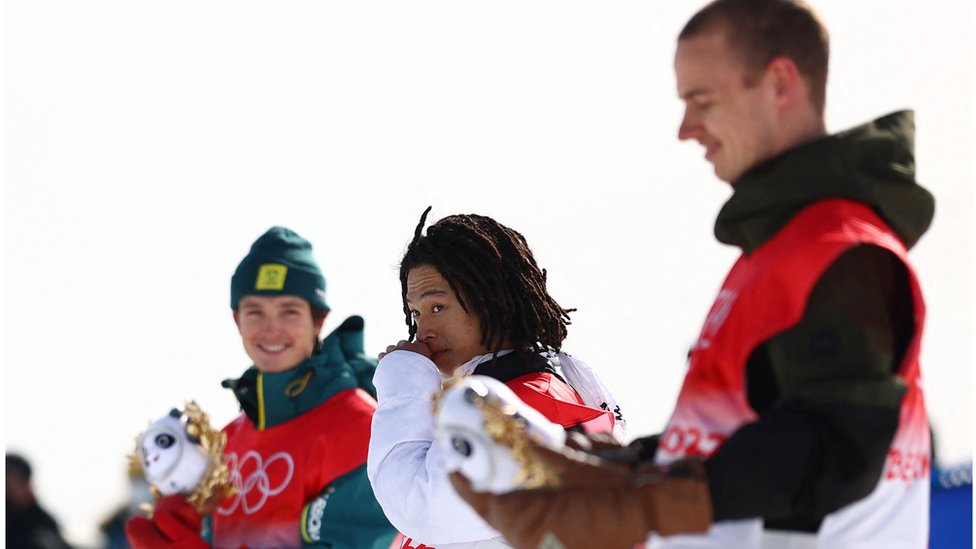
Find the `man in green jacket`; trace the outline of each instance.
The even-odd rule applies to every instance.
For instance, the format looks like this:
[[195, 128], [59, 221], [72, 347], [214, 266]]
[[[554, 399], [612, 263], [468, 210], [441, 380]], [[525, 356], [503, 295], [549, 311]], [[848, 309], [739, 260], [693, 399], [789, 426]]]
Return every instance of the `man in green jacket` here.
[[369, 379], [376, 363], [363, 353], [363, 318], [351, 316], [323, 340], [319, 337], [330, 309], [326, 301], [326, 281], [309, 241], [287, 228], [276, 225], [256, 240], [230, 279], [230, 308], [246, 354], [253, 363], [239, 378], [223, 382], [240, 402], [241, 414], [222, 429], [227, 438], [224, 454], [234, 492], [199, 509], [178, 494], [160, 499], [151, 518], [132, 517], [126, 525], [127, 538], [135, 549], [193, 549], [250, 547], [356, 549], [387, 549], [396, 534], [376, 501], [365, 472], [371, 421], [376, 404]]

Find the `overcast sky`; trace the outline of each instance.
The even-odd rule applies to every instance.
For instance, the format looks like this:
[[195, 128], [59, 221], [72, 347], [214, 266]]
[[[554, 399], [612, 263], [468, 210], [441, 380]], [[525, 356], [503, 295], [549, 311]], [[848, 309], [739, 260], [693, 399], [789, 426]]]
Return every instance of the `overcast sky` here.
[[[675, 36], [699, 2], [494, 1], [490, 2], [151, 2], [13, 0], [6, 2], [6, 215], [4, 368], [6, 448], [24, 453], [35, 464], [39, 495], [76, 542], [96, 543], [96, 524], [125, 498], [125, 457], [136, 434], [169, 409], [193, 398], [221, 425], [236, 415], [236, 402], [218, 383], [248, 367], [229, 309], [229, 278], [253, 240], [273, 224], [287, 225], [312, 241], [327, 278], [331, 313], [326, 332], [352, 313], [366, 317], [368, 351], [373, 354], [405, 335], [395, 267], [424, 207], [433, 205], [432, 220], [457, 212], [489, 214], [523, 232], [549, 276], [551, 293], [565, 306], [577, 308], [565, 349], [597, 367], [622, 403], [634, 436], [658, 431], [667, 419], [683, 375], [687, 352], [737, 250], [716, 243], [711, 226], [730, 189], [714, 178], [699, 146], [676, 140], [681, 112], [671, 68]], [[833, 36], [827, 119], [830, 131], [842, 130], [904, 107], [916, 110], [918, 178], [938, 199], [934, 225], [912, 253], [928, 303], [928, 324], [923, 345], [925, 388], [942, 458], [954, 463], [972, 457], [973, 10], [965, 0], [814, 0]]]

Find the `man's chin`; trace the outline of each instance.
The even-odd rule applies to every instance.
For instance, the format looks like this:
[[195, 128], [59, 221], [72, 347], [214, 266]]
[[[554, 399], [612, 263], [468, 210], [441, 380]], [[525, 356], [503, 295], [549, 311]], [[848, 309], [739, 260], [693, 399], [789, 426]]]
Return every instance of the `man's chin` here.
[[430, 358], [440, 372], [451, 375], [457, 366], [450, 364], [450, 361], [445, 352], [438, 353], [434, 353]]
[[715, 175], [717, 179], [726, 183], [733, 184], [738, 178], [737, 176], [733, 176], [729, 174], [727, 170], [723, 170], [717, 165], [713, 163], [713, 170]]

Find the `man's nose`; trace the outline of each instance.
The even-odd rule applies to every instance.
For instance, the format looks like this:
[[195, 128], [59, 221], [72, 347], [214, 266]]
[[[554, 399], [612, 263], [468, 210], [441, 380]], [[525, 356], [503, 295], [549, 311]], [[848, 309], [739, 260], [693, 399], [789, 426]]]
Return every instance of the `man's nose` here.
[[422, 342], [426, 343], [427, 342], [435, 337], [434, 331], [429, 323], [418, 320], [417, 323], [417, 339]]
[[279, 322], [274, 318], [268, 318], [261, 324], [261, 331], [267, 333], [272, 333], [276, 331], [279, 327]]
[[692, 113], [690, 109], [686, 108], [684, 114], [683, 118], [679, 126], [678, 135], [678, 139], [681, 140], [695, 139], [701, 134], [701, 126], [696, 116]]

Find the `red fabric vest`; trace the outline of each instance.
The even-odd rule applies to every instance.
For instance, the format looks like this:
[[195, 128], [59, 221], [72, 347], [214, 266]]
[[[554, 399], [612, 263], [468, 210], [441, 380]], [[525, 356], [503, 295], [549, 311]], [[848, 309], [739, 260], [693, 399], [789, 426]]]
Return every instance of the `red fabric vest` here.
[[612, 432], [614, 424], [614, 416], [612, 412], [586, 406], [578, 395], [570, 386], [546, 372], [522, 375], [505, 383], [524, 402], [538, 411], [549, 420], [566, 428], [570, 428], [579, 425], [587, 432]]
[[887, 225], [868, 206], [845, 199], [830, 199], [815, 203], [798, 213], [779, 233], [748, 256], [742, 256], [733, 267], [709, 313], [690, 357], [690, 363], [674, 412], [660, 441], [657, 460], [664, 464], [686, 456], [710, 456], [739, 426], [758, 419], [747, 400], [745, 386], [745, 367], [751, 352], [759, 345], [801, 321], [810, 293], [824, 272], [842, 253], [859, 244], [869, 244], [885, 248], [898, 256], [908, 269], [913, 296], [916, 331], [897, 372], [908, 388], [901, 405], [900, 422], [885, 465], [883, 480], [908, 483], [926, 479], [929, 471], [929, 433], [924, 404], [918, 359], [925, 309], [917, 279], [909, 264], [904, 246]]
[[375, 400], [361, 389], [351, 388], [340, 392], [314, 409], [284, 423], [259, 431], [247, 417], [242, 415], [225, 427], [228, 438], [225, 456], [237, 492], [225, 500], [213, 515], [213, 545], [218, 548], [259, 547], [301, 547], [300, 520], [303, 507], [335, 479], [364, 464], [367, 456], [371, 419], [376, 406]]

